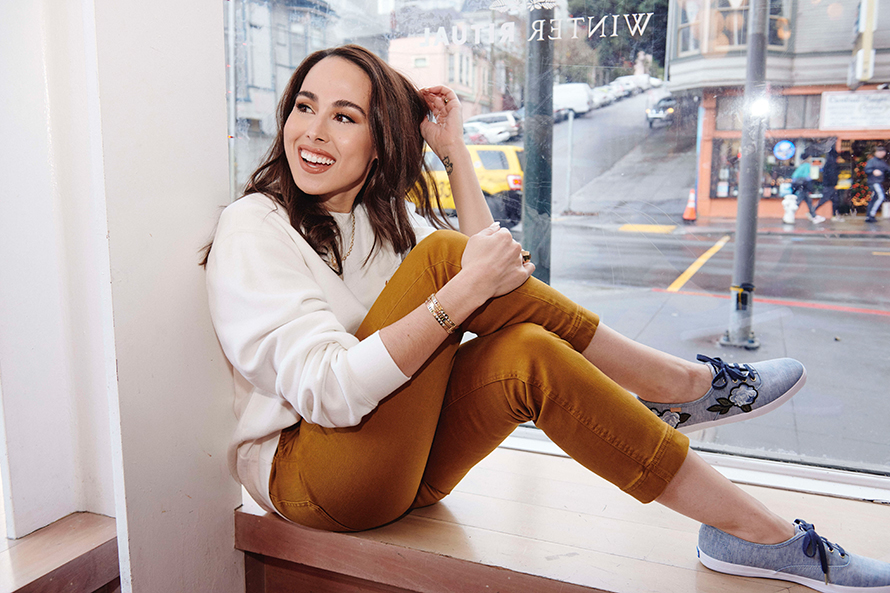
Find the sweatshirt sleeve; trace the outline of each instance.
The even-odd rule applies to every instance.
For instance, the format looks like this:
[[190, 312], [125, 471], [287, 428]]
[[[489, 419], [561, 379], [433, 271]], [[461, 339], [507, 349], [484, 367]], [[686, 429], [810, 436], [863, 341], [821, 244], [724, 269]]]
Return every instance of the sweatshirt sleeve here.
[[255, 387], [283, 398], [308, 422], [328, 427], [354, 426], [384, 398], [408, 380], [392, 359], [377, 333], [361, 341], [347, 331], [334, 315], [300, 250], [288, 236], [274, 233], [240, 230], [216, 235], [206, 270], [212, 319], [223, 350], [234, 367]]
[[418, 244], [424, 239], [433, 233], [437, 230], [429, 221], [421, 216], [416, 210], [416, 205], [409, 201], [407, 203], [409, 217], [415, 234], [416, 240]]

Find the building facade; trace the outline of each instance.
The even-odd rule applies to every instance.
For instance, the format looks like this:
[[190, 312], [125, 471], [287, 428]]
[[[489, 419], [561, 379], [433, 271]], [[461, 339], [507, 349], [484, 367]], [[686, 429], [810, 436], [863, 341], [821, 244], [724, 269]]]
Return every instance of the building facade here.
[[[839, 184], [842, 212], [861, 208], [868, 199], [862, 169], [874, 145], [890, 142], [890, 92], [883, 83], [890, 81], [890, 27], [872, 19], [870, 46], [874, 47], [873, 72], [855, 76], [855, 50], [863, 44], [859, 24], [870, 2], [861, 5], [857, 0], [818, 1], [790, 0], [770, 0], [766, 79], [769, 86], [770, 113], [764, 158], [763, 192], [759, 208], [760, 216], [779, 217], [783, 214], [781, 199], [791, 191], [790, 176], [806, 154], [823, 152], [833, 145], [840, 155], [841, 174]], [[747, 54], [748, 0], [671, 0], [669, 20], [668, 75], [671, 92], [693, 99], [687, 105], [697, 104], [700, 129], [697, 178], [698, 213], [704, 216], [735, 216]], [[873, 0], [874, 10], [886, 20], [890, 14], [890, 1]], [[817, 190], [821, 181], [818, 168], [813, 169]]]

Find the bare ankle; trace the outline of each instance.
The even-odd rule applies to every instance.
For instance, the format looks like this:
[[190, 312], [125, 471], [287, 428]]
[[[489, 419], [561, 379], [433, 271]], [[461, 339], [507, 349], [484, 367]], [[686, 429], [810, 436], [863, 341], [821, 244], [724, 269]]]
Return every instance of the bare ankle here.
[[767, 545], [771, 545], [781, 543], [789, 539], [794, 536], [795, 532], [793, 524], [777, 517], [773, 517], [768, 520], [757, 523], [751, 522], [734, 525], [728, 525], [723, 527], [717, 526], [721, 530], [741, 539], [754, 543]]
[[711, 378], [710, 368], [706, 365], [693, 363], [684, 363], [685, 367], [681, 369], [678, 375], [678, 380], [668, 382], [671, 389], [661, 391], [658, 395], [660, 399], [652, 400], [661, 403], [673, 403], [680, 404], [694, 401], [704, 396], [710, 388]]

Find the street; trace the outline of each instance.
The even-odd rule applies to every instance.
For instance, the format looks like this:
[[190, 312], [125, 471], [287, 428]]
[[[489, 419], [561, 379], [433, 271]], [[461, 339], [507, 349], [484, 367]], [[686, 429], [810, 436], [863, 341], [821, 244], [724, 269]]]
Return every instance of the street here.
[[[756, 296], [762, 298], [767, 297], [890, 310], [890, 292], [885, 284], [890, 264], [890, 241], [883, 239], [854, 239], [767, 235], [758, 238], [756, 256]], [[594, 232], [582, 225], [573, 225], [571, 220], [562, 219], [554, 224], [561, 230], [554, 239], [553, 275], [598, 285], [667, 289], [686, 268], [720, 239], [722, 235], [687, 233], [679, 234], [612, 232], [600, 229]], [[683, 286], [684, 290], [728, 295], [733, 265], [733, 246], [731, 242], [718, 252]]]
[[[551, 284], [601, 316], [603, 322], [633, 339], [689, 360], [701, 353], [739, 363], [790, 355], [803, 361], [808, 369], [808, 384], [789, 404], [763, 417], [690, 435], [696, 445], [703, 449], [890, 474], [890, 406], [886, 402], [886, 379], [890, 371], [890, 220], [866, 229], [861, 217], [817, 228], [806, 221], [784, 228], [780, 221], [761, 221], [757, 241], [755, 275], [754, 330], [762, 345], [757, 351], [721, 347], [716, 343], [729, 324], [735, 221], [701, 221], [686, 226], [681, 219], [689, 189], [694, 186], [694, 126], [647, 127], [644, 115], [647, 98], [640, 94], [575, 120], [571, 195], [565, 189], [567, 123], [554, 127], [554, 149]], [[684, 280], [680, 276], [725, 236], [725, 244]]]

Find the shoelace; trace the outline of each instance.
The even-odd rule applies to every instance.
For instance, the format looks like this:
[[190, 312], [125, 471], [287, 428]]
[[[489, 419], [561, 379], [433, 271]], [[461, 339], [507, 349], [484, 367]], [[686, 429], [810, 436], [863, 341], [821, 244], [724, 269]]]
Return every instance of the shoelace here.
[[829, 551], [838, 550], [842, 557], [846, 555], [845, 550], [840, 546], [831, 542], [817, 534], [813, 525], [799, 519], [794, 522], [806, 533], [803, 539], [802, 550], [808, 557], [814, 558], [818, 552], [821, 568], [825, 578], [826, 585], [829, 585], [829, 567], [826, 549], [826, 545]]
[[711, 384], [714, 389], [721, 389], [727, 386], [730, 380], [741, 381], [747, 379], [749, 375], [753, 376], [754, 372], [751, 366], [747, 364], [727, 363], [718, 358], [711, 358], [705, 355], [700, 354], [696, 356], [698, 361], [711, 364], [715, 370], [715, 375], [712, 380]]

